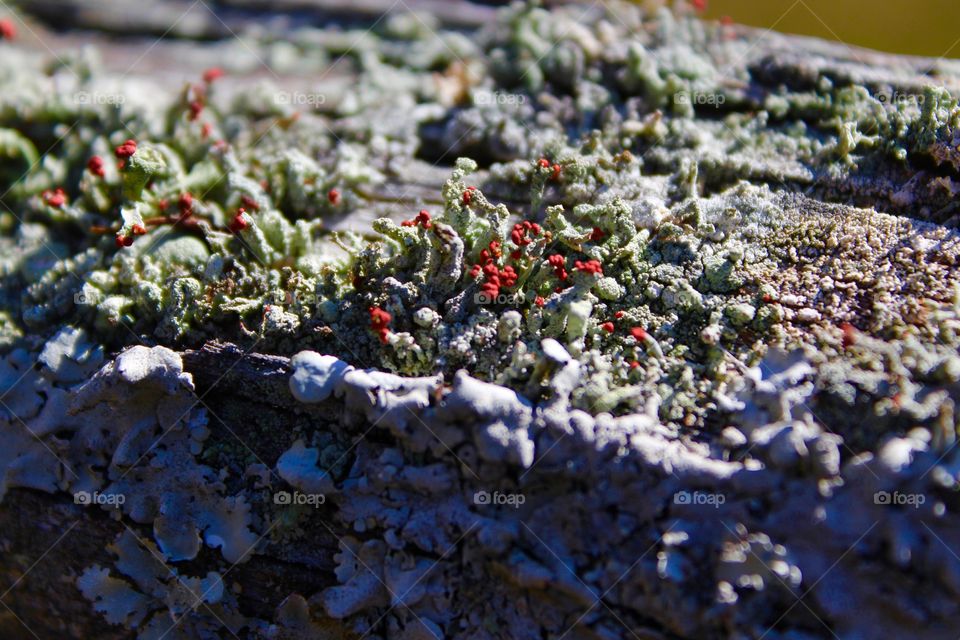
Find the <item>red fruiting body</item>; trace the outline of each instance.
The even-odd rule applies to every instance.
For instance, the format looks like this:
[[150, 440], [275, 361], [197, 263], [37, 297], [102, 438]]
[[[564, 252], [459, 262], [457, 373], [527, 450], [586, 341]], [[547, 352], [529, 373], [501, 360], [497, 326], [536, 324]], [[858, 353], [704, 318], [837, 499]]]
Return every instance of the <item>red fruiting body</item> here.
[[605, 236], [603, 230], [598, 227], [594, 227], [590, 236], [590, 240], [593, 242], [598, 242], [602, 240]]
[[534, 299], [534, 304], [539, 307], [543, 307], [545, 305], [545, 301], [543, 297], [541, 296], [536, 296], [535, 301]]
[[852, 324], [845, 322], [840, 326], [843, 332], [842, 341], [842, 345], [844, 348], [848, 348], [857, 342], [857, 330]]
[[544, 169], [549, 168], [551, 163], [545, 158], [540, 158], [538, 162], [539, 166]]
[[476, 191], [476, 187], [472, 186], [468, 186], [464, 192], [462, 196], [463, 205], [467, 205], [471, 204], [473, 196], [473, 192]]
[[732, 18], [728, 15], [722, 15], [719, 20], [722, 25], [726, 26], [730, 26], [735, 23], [734, 22]]
[[259, 206], [257, 202], [250, 196], [245, 194], [241, 196], [241, 202], [244, 208], [255, 211], [259, 211]]
[[563, 256], [559, 254], [555, 254], [548, 256], [547, 260], [549, 265], [553, 267], [555, 276], [562, 281], [567, 280], [568, 274], [565, 268], [565, 260]]
[[104, 160], [99, 156], [94, 155], [88, 160], [87, 167], [90, 172], [95, 175], [102, 178], [105, 174], [104, 167]]
[[189, 103], [188, 108], [189, 111], [188, 116], [189, 121], [195, 121], [199, 116], [202, 112], [204, 108], [203, 102], [199, 100], [194, 100]]
[[43, 192], [42, 197], [46, 204], [55, 208], [61, 208], [66, 202], [66, 195], [62, 188], [59, 187], [52, 191], [48, 190]]
[[133, 235], [144, 235], [148, 232], [145, 226], [141, 224], [134, 224], [131, 229]]
[[608, 321], [600, 325], [603, 330], [609, 333], [613, 333], [615, 328], [613, 322]]
[[692, 5], [697, 12], [702, 12], [706, 11], [708, 2], [705, 0], [691, 0]]
[[621, 319], [625, 315], [623, 311], [616, 311], [614, 315], [615, 319]]
[[524, 246], [528, 245], [533, 241], [528, 237], [528, 233], [533, 233], [533, 235], [539, 235], [541, 229], [538, 224], [527, 221], [520, 223], [516, 223], [513, 227], [510, 236], [512, 242], [518, 246]]
[[647, 339], [648, 335], [645, 329], [641, 327], [635, 327], [630, 329], [630, 333], [636, 340], [640, 341], [644, 341]]
[[137, 150], [137, 144], [135, 140], [129, 139], [122, 144], [116, 147], [115, 152], [116, 157], [120, 159], [125, 159], [134, 155]]
[[522, 256], [522, 252], [519, 250], [513, 250], [509, 255], [509, 257], [513, 260], [519, 260]]
[[11, 40], [15, 38], [16, 34], [16, 29], [12, 21], [8, 19], [2, 19], [0, 22], [0, 39]]
[[515, 285], [518, 278], [518, 274], [514, 271], [513, 267], [508, 265], [501, 270], [499, 274], [503, 281], [503, 285], [507, 287], [511, 287]]
[[212, 130], [212, 125], [206, 121], [202, 126], [201, 131], [201, 136], [204, 140], [208, 138]]
[[216, 80], [224, 76], [224, 72], [221, 68], [217, 67], [213, 67], [206, 70], [203, 74], [203, 81], [208, 84], [212, 83]]
[[501, 269], [496, 264], [495, 257], [502, 257], [502, 251], [501, 244], [494, 240], [489, 243], [488, 248], [482, 249], [479, 254], [480, 263], [474, 265], [470, 271], [471, 277], [478, 278], [482, 273], [484, 281], [481, 285], [481, 292], [491, 299], [499, 297], [501, 287], [511, 287], [515, 286], [519, 276], [512, 266], [508, 265]]
[[638, 367], [639, 366], [639, 362], [635, 360], [633, 362], [632, 360], [629, 364], [630, 369], [634, 369]]
[[392, 320], [392, 315], [379, 307], [375, 306], [369, 309], [371, 328], [378, 336], [381, 342], [385, 344], [389, 333], [389, 325]]
[[123, 236], [118, 233], [115, 239], [115, 243], [118, 248], [128, 247], [132, 245], [135, 239], [131, 236]]
[[230, 232], [237, 233], [246, 229], [249, 225], [245, 216], [245, 211], [243, 208], [239, 208], [237, 213], [233, 218], [229, 226]]
[[576, 260], [574, 266], [576, 270], [603, 276], [602, 266], [600, 262], [596, 260], [589, 260], [585, 262]]
[[553, 164], [552, 168], [552, 172], [551, 179], [555, 181], [559, 180], [561, 174], [562, 168], [559, 164]]
[[178, 197], [178, 208], [182, 217], [189, 217], [193, 212], [193, 197], [189, 192], [185, 192]]
[[430, 213], [426, 210], [421, 210], [415, 218], [401, 222], [401, 226], [415, 226], [419, 225], [426, 229], [430, 229], [432, 226]]
[[333, 188], [328, 191], [327, 196], [329, 203], [335, 206], [339, 204], [341, 200], [341, 196], [340, 192], [336, 189]]

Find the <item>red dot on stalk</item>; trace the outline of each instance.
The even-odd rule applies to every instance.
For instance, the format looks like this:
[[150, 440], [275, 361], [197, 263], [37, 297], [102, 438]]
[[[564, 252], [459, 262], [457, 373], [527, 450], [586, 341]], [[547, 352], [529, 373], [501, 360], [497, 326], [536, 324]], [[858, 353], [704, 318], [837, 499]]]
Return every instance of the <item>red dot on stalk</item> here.
[[100, 156], [94, 155], [88, 160], [87, 167], [91, 173], [99, 177], [104, 177], [105, 173], [104, 168], [104, 161]]
[[857, 342], [857, 330], [853, 325], [845, 321], [841, 326], [843, 332], [842, 341], [842, 345], [844, 348], [848, 348]]
[[12, 21], [8, 19], [2, 19], [0, 22], [0, 38], [7, 40], [13, 40], [16, 36], [16, 29]]
[[615, 328], [613, 322], [608, 321], [600, 325], [603, 330], [609, 333], [613, 333]]
[[328, 191], [327, 196], [328, 200], [331, 204], [335, 206], [339, 204], [341, 200], [341, 194], [337, 189], [333, 188]]
[[244, 230], [250, 226], [245, 216], [245, 211], [243, 208], [239, 208], [237, 213], [233, 218], [229, 226], [230, 231], [237, 233]]
[[192, 214], [193, 209], [193, 197], [189, 192], [185, 192], [179, 196], [178, 203], [178, 208], [182, 216], [186, 217]]
[[534, 304], [539, 307], [543, 307], [545, 305], [545, 301], [543, 297], [541, 296], [536, 296], [535, 301], [534, 299]]
[[226, 75], [222, 68], [218, 67], [213, 67], [204, 71], [203, 76], [203, 81], [208, 84], [212, 83], [216, 80]]
[[648, 334], [644, 328], [640, 327], [635, 327], [630, 329], [630, 333], [635, 339], [639, 341], [643, 341], [647, 339]]
[[137, 143], [134, 139], [129, 139], [115, 148], [115, 154], [118, 159], [125, 159], [134, 155], [137, 150]]

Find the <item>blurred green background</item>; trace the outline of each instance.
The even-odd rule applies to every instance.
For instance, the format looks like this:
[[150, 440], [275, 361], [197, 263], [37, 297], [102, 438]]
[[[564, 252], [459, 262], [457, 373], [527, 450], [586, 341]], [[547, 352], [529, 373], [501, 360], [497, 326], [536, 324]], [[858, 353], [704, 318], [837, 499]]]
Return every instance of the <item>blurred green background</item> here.
[[938, 57], [960, 58], [960, 0], [709, 0], [705, 17], [717, 19], [724, 15], [729, 16], [736, 22], [786, 32], [817, 36], [890, 52]]

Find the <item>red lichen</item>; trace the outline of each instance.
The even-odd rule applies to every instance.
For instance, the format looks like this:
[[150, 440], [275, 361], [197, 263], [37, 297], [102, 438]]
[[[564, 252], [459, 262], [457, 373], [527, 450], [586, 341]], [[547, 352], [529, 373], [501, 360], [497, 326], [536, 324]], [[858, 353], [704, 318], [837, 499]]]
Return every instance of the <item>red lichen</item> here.
[[577, 260], [574, 264], [574, 268], [579, 271], [602, 276], [603, 272], [601, 263], [597, 260], [589, 260], [585, 262]]
[[225, 74], [223, 70], [219, 67], [212, 67], [203, 72], [203, 81], [207, 84], [212, 84], [216, 80], [224, 76]]
[[613, 322], [607, 322], [603, 323], [599, 326], [608, 333], [613, 333], [615, 329], [614, 324]]
[[845, 349], [855, 344], [857, 340], [857, 330], [852, 324], [845, 322], [840, 325], [843, 333], [842, 338], [842, 345]]
[[16, 29], [12, 21], [8, 19], [0, 19], [0, 39], [7, 40], [13, 40], [16, 36]]
[[246, 220], [244, 208], [239, 208], [236, 214], [231, 221], [229, 227], [230, 231], [234, 233], [238, 233], [248, 228], [250, 223]]
[[415, 218], [401, 222], [401, 226], [409, 227], [412, 226], [421, 226], [425, 229], [430, 229], [432, 226], [430, 213], [426, 210], [421, 210]]
[[101, 178], [105, 176], [104, 163], [103, 159], [99, 156], [95, 155], [88, 160], [87, 167], [91, 173]]
[[464, 205], [469, 205], [472, 203], [473, 193], [478, 189], [474, 186], [468, 186], [463, 193], [462, 197], [462, 201]]
[[134, 139], [129, 139], [115, 148], [115, 156], [119, 159], [123, 160], [131, 157], [137, 152], [137, 143]]
[[386, 344], [388, 340], [388, 336], [390, 332], [389, 325], [392, 320], [391, 314], [377, 306], [369, 307], [369, 312], [371, 328], [378, 336], [381, 343]]
[[547, 257], [547, 259], [549, 266], [553, 267], [555, 276], [562, 281], [568, 280], [568, 274], [565, 268], [565, 258], [559, 254], [554, 254]]
[[335, 188], [331, 188], [327, 194], [327, 198], [330, 204], [337, 206], [341, 201], [341, 195], [339, 191]]
[[66, 194], [62, 188], [59, 187], [53, 190], [47, 190], [42, 193], [42, 197], [45, 203], [50, 206], [56, 208], [61, 208], [66, 202]]
[[638, 341], [644, 341], [648, 338], [648, 334], [643, 327], [634, 327], [630, 329], [630, 334]]
[[202, 112], [204, 108], [204, 103], [200, 100], [194, 100], [189, 103], [188, 108], [188, 120], [193, 121], [197, 120], [199, 116]]
[[193, 212], [193, 196], [188, 192], [183, 192], [178, 199], [178, 208], [182, 217], [189, 217]]

